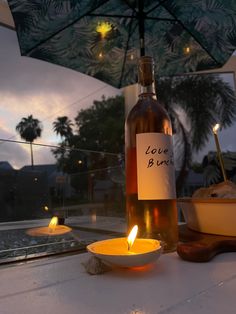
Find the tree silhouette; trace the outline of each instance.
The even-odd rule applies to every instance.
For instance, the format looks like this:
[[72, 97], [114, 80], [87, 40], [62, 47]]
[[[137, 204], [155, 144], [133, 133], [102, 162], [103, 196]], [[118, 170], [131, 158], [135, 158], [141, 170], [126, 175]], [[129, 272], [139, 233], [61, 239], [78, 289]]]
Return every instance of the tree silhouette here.
[[[220, 165], [218, 157], [217, 152], [211, 151], [209, 151], [207, 155], [203, 158], [201, 166], [202, 166], [205, 186], [208, 186], [212, 184], [222, 182], [224, 179], [222, 173], [221, 165]], [[235, 178], [236, 170], [236, 153], [234, 152], [226, 151], [228, 152], [222, 152], [222, 156], [224, 163], [224, 168], [226, 173], [227, 179], [231, 181], [235, 181], [236, 177]]]
[[[123, 96], [118, 96], [106, 99], [104, 97], [99, 101], [94, 101], [93, 105], [89, 108], [80, 110], [75, 118], [75, 129], [73, 134], [64, 132], [64, 138], [60, 144], [60, 148], [52, 150], [57, 161], [59, 166], [63, 171], [70, 173], [74, 173], [88, 170], [88, 167], [91, 171], [95, 168], [103, 168], [107, 167], [107, 153], [113, 152], [115, 157], [124, 150], [124, 121], [125, 117], [124, 100]], [[103, 153], [98, 153], [94, 152], [89, 155], [82, 150], [88, 150], [101, 152]], [[63, 117], [59, 117], [56, 121], [61, 121]], [[65, 146], [70, 147], [70, 150], [65, 150]], [[54, 132], [57, 132], [54, 122]]]
[[63, 117], [58, 117], [53, 123], [53, 130], [56, 134], [62, 136], [60, 137], [69, 138], [73, 135], [73, 128], [72, 130], [73, 125], [72, 121], [66, 116], [61, 116]]
[[191, 164], [193, 152], [199, 152], [207, 143], [212, 133], [212, 127], [219, 122], [222, 128], [229, 127], [235, 121], [236, 115], [236, 102], [235, 93], [228, 83], [221, 79], [220, 75], [212, 74], [205, 74], [201, 75], [189, 75], [174, 77], [165, 77], [157, 79], [157, 96], [159, 101], [163, 103], [171, 118], [176, 140], [176, 149], [179, 153], [178, 155], [179, 173], [176, 184], [177, 188], [177, 193], [181, 191], [185, 179]]
[[[227, 82], [223, 81], [218, 74], [202, 75], [188, 75], [176, 77], [167, 77], [157, 78], [157, 97], [166, 109], [171, 117], [173, 127], [175, 142], [175, 149], [178, 153], [179, 174], [176, 181], [177, 189], [177, 193], [180, 193], [192, 161], [192, 153], [200, 151], [207, 143], [210, 136], [212, 136], [212, 128], [215, 123], [219, 122], [222, 128], [229, 127], [235, 121], [236, 115], [236, 101], [234, 92]], [[103, 99], [100, 101], [95, 101], [92, 107], [80, 111], [75, 119], [75, 132], [68, 141], [71, 148], [80, 149], [96, 150], [106, 152], [123, 153], [124, 143], [124, 100], [122, 96], [118, 96], [114, 98]], [[64, 157], [62, 153], [66, 141], [62, 141], [60, 148], [54, 151], [55, 156], [59, 164], [64, 164], [68, 171], [74, 165], [75, 153], [68, 153]], [[70, 172], [73, 173], [79, 171], [79, 167]]]
[[19, 134], [21, 138], [30, 143], [31, 159], [31, 164], [32, 168], [34, 167], [33, 150], [32, 144], [35, 139], [41, 136], [42, 130], [43, 129], [42, 126], [41, 122], [37, 119], [33, 118], [32, 114], [27, 117], [23, 117], [16, 127], [16, 130]]

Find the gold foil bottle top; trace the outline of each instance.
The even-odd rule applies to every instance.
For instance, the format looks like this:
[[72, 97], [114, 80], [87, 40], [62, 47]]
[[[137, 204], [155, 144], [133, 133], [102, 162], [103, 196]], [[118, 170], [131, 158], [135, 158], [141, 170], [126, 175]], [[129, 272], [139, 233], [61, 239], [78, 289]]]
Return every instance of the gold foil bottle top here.
[[143, 86], [149, 86], [153, 84], [154, 80], [154, 62], [152, 57], [147, 56], [143, 56], [141, 57], [140, 57], [138, 65], [138, 76], [139, 84], [141, 84]]

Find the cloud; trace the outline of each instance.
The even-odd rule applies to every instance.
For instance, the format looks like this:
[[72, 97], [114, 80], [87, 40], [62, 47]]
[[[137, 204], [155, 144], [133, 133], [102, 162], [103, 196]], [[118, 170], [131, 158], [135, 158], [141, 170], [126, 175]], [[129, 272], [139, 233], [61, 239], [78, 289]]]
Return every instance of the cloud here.
[[[31, 114], [42, 122], [43, 126], [42, 136], [34, 142], [37, 143], [54, 144], [59, 141], [59, 137], [54, 134], [52, 128], [52, 124], [58, 116], [67, 115], [72, 121], [80, 109], [85, 108], [92, 105], [94, 99], [98, 100], [104, 95], [107, 97], [120, 93], [120, 91], [98, 80], [72, 70], [35, 59], [21, 56], [16, 34], [14, 31], [4, 28], [0, 26], [0, 100], [0, 137], [7, 139], [22, 140], [15, 130], [15, 128], [22, 118]], [[17, 167], [30, 164], [30, 158], [28, 145], [9, 143], [5, 143], [0, 147], [4, 148], [0, 155], [0, 160], [7, 160]], [[55, 161], [49, 149], [35, 147], [35, 163], [47, 163]]]
[[[15, 168], [19, 168], [24, 165], [25, 165], [26, 161], [28, 163], [29, 154], [26, 147], [21, 145], [17, 143], [15, 143], [0, 141], [0, 160], [3, 161], [7, 161]], [[12, 134], [2, 128], [0, 128], [0, 138], [3, 139], [9, 139], [13, 137]]]
[[51, 148], [47, 147], [35, 147], [34, 145], [34, 158], [35, 164], [49, 164], [56, 163], [56, 159], [55, 159], [53, 154], [52, 153]]
[[51, 98], [56, 95], [60, 98], [64, 98], [65, 104], [89, 94], [94, 90], [107, 86], [109, 89], [113, 90], [113, 94], [118, 91], [118, 90], [107, 85], [103, 82], [81, 73], [56, 65], [35, 59], [21, 56], [20, 53], [17, 40], [16, 33], [13, 31], [0, 27], [0, 39], [1, 43], [0, 56], [1, 69], [0, 84], [0, 93], [16, 94], [20, 97], [31, 97], [36, 95], [39, 97], [44, 97], [48, 94]]
[[11, 112], [26, 114], [33, 111], [42, 118], [47, 119], [47, 117], [52, 115], [74, 113], [85, 106], [91, 105], [94, 99], [99, 99], [103, 94], [112, 95], [119, 93], [118, 90], [96, 79], [78, 72], [59, 66], [35, 59], [27, 57], [22, 57], [19, 50], [16, 33], [13, 31], [0, 27], [0, 41], [2, 44], [0, 50], [0, 65], [1, 69], [0, 84], [1, 106], [8, 107]]

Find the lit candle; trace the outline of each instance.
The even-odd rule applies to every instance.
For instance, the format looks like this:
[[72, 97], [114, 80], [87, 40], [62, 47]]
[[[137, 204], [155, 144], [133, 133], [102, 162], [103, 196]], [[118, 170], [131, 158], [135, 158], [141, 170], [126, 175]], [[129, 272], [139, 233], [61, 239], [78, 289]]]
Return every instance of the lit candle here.
[[52, 233], [53, 232], [54, 232], [56, 228], [56, 227], [58, 224], [58, 217], [54, 216], [54, 218], [53, 216], [48, 226]]
[[226, 173], [225, 172], [223, 160], [222, 156], [219, 142], [217, 134], [217, 130], [219, 129], [220, 125], [221, 124], [216, 124], [213, 128], [213, 132], [216, 146], [217, 150], [217, 154], [219, 162], [220, 162], [221, 170], [223, 175], [224, 181], [227, 181]]
[[54, 216], [53, 216], [48, 226], [43, 227], [33, 228], [27, 230], [26, 233], [31, 236], [47, 236], [45, 235], [54, 236], [61, 235], [71, 231], [72, 229], [66, 226], [62, 225], [58, 225], [58, 217]]
[[91, 253], [105, 262], [111, 264], [119, 266], [128, 267], [143, 266], [147, 264], [152, 263], [158, 259], [161, 253], [162, 249], [159, 241], [154, 239], [141, 239], [136, 237], [138, 231], [138, 227], [136, 224], [126, 238], [117, 238], [104, 240], [95, 242], [87, 246], [87, 250]]

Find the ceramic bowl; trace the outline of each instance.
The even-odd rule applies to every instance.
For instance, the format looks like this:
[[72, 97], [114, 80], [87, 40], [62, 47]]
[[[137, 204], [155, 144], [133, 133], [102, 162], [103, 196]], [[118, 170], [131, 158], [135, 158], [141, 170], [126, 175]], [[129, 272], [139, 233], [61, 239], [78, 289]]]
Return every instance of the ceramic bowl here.
[[178, 207], [182, 210], [186, 223], [189, 228], [199, 232], [219, 235], [230, 236], [236, 236], [236, 199], [225, 199], [215, 198], [205, 199], [187, 198], [178, 199]]

